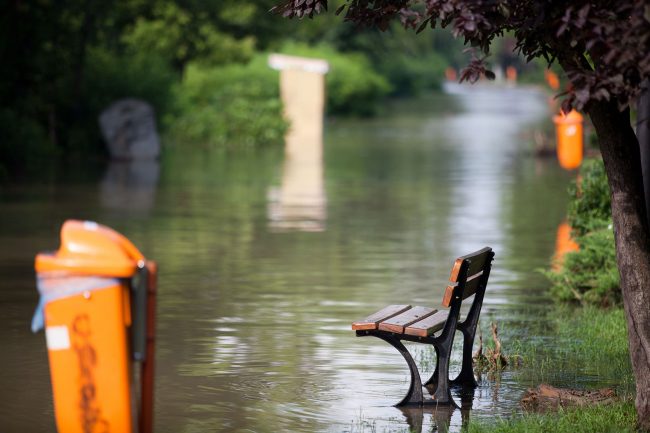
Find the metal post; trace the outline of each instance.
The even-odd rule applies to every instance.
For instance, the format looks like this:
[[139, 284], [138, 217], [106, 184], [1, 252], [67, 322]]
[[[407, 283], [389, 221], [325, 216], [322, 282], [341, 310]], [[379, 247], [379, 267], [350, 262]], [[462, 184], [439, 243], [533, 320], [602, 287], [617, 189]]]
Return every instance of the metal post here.
[[154, 375], [155, 353], [155, 315], [156, 303], [157, 281], [157, 267], [156, 263], [149, 260], [146, 264], [148, 272], [147, 287], [147, 293], [146, 336], [145, 357], [142, 363], [141, 374], [141, 415], [139, 421], [139, 427], [140, 433], [153, 433], [153, 413]]

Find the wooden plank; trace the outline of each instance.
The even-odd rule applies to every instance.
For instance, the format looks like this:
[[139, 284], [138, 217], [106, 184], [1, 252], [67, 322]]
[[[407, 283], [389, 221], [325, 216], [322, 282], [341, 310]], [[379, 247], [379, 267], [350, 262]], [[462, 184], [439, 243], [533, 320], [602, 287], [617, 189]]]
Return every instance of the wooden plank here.
[[422, 337], [427, 337], [442, 329], [447, 319], [450, 310], [442, 310], [436, 312], [436, 313], [425, 318], [406, 327], [404, 333], [410, 335]]
[[414, 323], [435, 313], [437, 311], [431, 308], [416, 306], [398, 315], [379, 323], [378, 329], [385, 331], [401, 334], [404, 332], [404, 328]]
[[458, 258], [454, 263], [453, 267], [452, 268], [449, 280], [451, 282], [457, 282], [462, 264], [464, 260], [463, 258]]
[[389, 305], [365, 318], [365, 319], [358, 321], [352, 323], [352, 330], [375, 330], [380, 322], [402, 313], [410, 309], [412, 305]]
[[449, 285], [447, 286], [443, 295], [443, 299], [441, 303], [443, 307], [449, 308], [450, 306], [454, 291], [456, 289], [456, 285], [455, 284], [453, 285]]

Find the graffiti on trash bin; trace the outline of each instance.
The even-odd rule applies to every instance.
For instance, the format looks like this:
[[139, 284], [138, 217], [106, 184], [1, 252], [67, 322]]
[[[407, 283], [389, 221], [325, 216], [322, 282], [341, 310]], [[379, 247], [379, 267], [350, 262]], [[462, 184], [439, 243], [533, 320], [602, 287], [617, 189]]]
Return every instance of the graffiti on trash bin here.
[[97, 354], [91, 342], [91, 333], [90, 320], [87, 314], [76, 315], [72, 325], [72, 333], [73, 347], [77, 355], [79, 363], [80, 381], [80, 396], [79, 407], [81, 411], [81, 422], [84, 433], [110, 433], [110, 425], [108, 421], [102, 417], [101, 410], [96, 399], [96, 387], [93, 372], [97, 362]]

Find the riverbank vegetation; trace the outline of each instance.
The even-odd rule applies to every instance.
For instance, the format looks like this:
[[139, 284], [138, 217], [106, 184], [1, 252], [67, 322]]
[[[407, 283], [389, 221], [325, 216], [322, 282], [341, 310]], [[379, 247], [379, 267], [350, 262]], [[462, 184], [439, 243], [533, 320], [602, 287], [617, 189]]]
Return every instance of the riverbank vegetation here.
[[[332, 13], [319, 20], [300, 23], [269, 13], [275, 0], [252, 1], [184, 2], [169, 0], [138, 2], [124, 0], [105, 4], [94, 2], [69, 2], [62, 4], [47, 2], [11, 2], [2, 8], [0, 16], [0, 58], [5, 66], [0, 71], [0, 135], [0, 178], [32, 176], [57, 159], [103, 159], [106, 151], [100, 135], [97, 118], [100, 112], [117, 99], [131, 97], [145, 100], [154, 107], [164, 144], [188, 146], [192, 149], [225, 149], [266, 147], [279, 144], [288, 126], [284, 119], [278, 93], [278, 73], [266, 66], [268, 55], [273, 52], [323, 58], [331, 64], [327, 79], [327, 114], [331, 116], [367, 116], [377, 113], [387, 97], [417, 96], [440, 88], [446, 67], [458, 69], [465, 65], [468, 55], [461, 50], [462, 42], [443, 31], [432, 32], [424, 38], [394, 22], [385, 32], [342, 23]], [[504, 56], [497, 61], [524, 63], [510, 54], [511, 49], [504, 43]], [[332, 2], [333, 9], [343, 2]]]
[[599, 158], [584, 162], [577, 178], [569, 188], [570, 199], [568, 219], [579, 250], [567, 253], [557, 268], [545, 273], [552, 282], [551, 295], [561, 303], [547, 314], [545, 322], [554, 336], [554, 344], [548, 345], [535, 339], [513, 340], [508, 348], [521, 356], [526, 370], [533, 373], [526, 378], [531, 383], [553, 383], [560, 372], [576, 371], [601, 377], [620, 378], [614, 387], [620, 398], [618, 402], [562, 409], [551, 413], [528, 413], [523, 416], [488, 424], [483, 422], [470, 422], [466, 431], [470, 433], [509, 432], [564, 432], [583, 431], [588, 432], [637, 431], [637, 418], [633, 400], [634, 384], [629, 352], [625, 314], [622, 308], [611, 215], [610, 195], [603, 163]]
[[599, 158], [585, 161], [578, 177], [571, 185], [569, 191], [571, 198], [568, 211], [568, 221], [572, 229], [572, 234], [580, 250], [567, 253], [559, 264], [559, 268], [545, 273], [552, 282], [551, 293], [554, 298], [562, 302], [574, 302], [604, 306], [619, 306], [622, 301], [612, 225], [610, 194], [603, 162]]
[[617, 403], [605, 405], [597, 405], [581, 408], [563, 409], [558, 412], [543, 414], [530, 414], [522, 418], [496, 421], [496, 423], [488, 424], [477, 422], [470, 422], [465, 433], [490, 433], [494, 432], [505, 433], [545, 433], [549, 432], [560, 433], [565, 433], [587, 432], [591, 433], [628, 432], [636, 432], [636, 415], [633, 400], [624, 400]]

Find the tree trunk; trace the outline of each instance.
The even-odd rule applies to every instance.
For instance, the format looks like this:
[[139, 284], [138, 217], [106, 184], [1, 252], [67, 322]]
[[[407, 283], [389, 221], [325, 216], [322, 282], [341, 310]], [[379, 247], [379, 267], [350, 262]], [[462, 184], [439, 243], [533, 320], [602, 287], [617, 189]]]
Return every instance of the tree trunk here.
[[611, 201], [616, 247], [616, 252], [627, 323], [630, 355], [636, 386], [636, 406], [640, 430], [650, 431], [650, 235], [646, 215], [646, 211], [639, 146], [630, 122], [629, 110], [619, 111], [615, 102], [593, 102], [587, 110], [597, 133], [611, 193]]
[[648, 220], [650, 226], [650, 79], [646, 79], [643, 84], [643, 89], [641, 94], [638, 99], [637, 108], [637, 114], [636, 135], [639, 143], [641, 154], [641, 160], [645, 195], [646, 209]]

